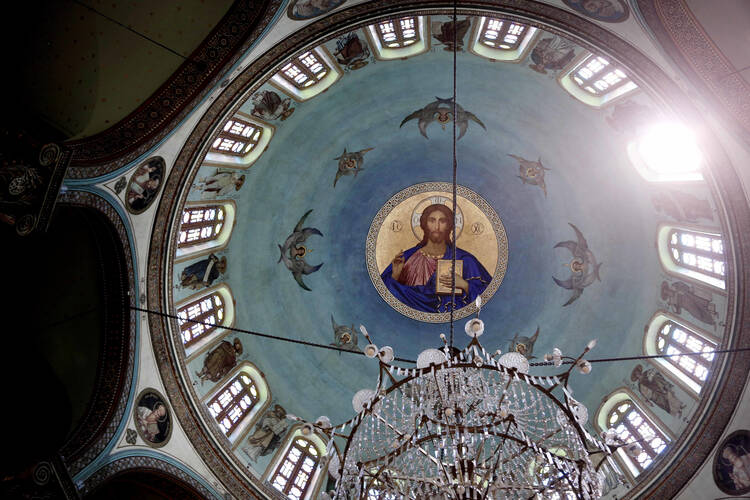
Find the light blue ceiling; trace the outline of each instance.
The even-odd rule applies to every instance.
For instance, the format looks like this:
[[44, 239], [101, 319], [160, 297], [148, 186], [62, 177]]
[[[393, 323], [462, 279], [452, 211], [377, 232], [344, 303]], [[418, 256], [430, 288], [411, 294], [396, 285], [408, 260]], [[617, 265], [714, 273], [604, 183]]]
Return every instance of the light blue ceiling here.
[[[475, 114], [488, 127], [486, 131], [473, 122], [457, 146], [458, 182], [486, 198], [502, 219], [509, 240], [509, 262], [504, 282], [481, 312], [487, 327], [481, 342], [489, 349], [506, 349], [513, 334], [530, 335], [541, 328], [534, 352], [539, 358], [556, 346], [572, 356], [578, 354], [592, 337], [599, 340], [594, 357], [628, 356], [642, 353], [643, 327], [660, 306], [659, 289], [663, 274], [655, 248], [656, 227], [661, 218], [651, 204], [652, 189], [628, 162], [625, 138], [605, 121], [611, 110], [592, 108], [570, 97], [551, 74], [542, 75], [528, 68], [529, 60], [516, 64], [493, 62], [465, 52], [458, 54], [458, 104]], [[393, 194], [418, 182], [451, 180], [451, 129], [433, 123], [422, 138], [414, 120], [398, 128], [405, 116], [438, 98], [450, 98], [452, 53], [436, 48], [406, 61], [372, 61], [362, 69], [347, 73], [326, 92], [304, 103], [294, 103], [295, 112], [277, 127], [266, 153], [246, 172], [247, 180], [237, 196], [238, 218], [226, 255], [230, 266], [226, 277], [237, 302], [236, 327], [323, 344], [334, 342], [330, 315], [340, 324], [366, 325], [378, 345], [391, 345], [399, 357], [415, 359], [421, 350], [439, 345], [439, 333], [448, 333], [448, 324], [426, 324], [405, 317], [387, 305], [372, 285], [365, 263], [365, 239], [374, 216]], [[265, 373], [273, 394], [288, 412], [310, 419], [327, 414], [334, 423], [352, 417], [351, 397], [358, 389], [375, 386], [376, 363], [360, 356], [245, 336], [246, 355]], [[575, 237], [570, 222], [582, 231], [601, 266], [601, 281], [594, 282], [571, 306], [562, 306], [572, 294], [552, 281], [569, 277], [570, 251], [552, 246]], [[307, 263], [325, 263], [319, 271], [303, 278], [312, 291], [303, 290], [279, 261], [279, 248], [302, 215], [312, 208], [304, 225], [318, 228], [324, 235], [309, 237]], [[573, 378], [576, 392], [593, 414], [603, 396], [625, 382], [633, 364], [596, 365], [592, 374]], [[518, 163], [509, 154], [544, 162], [548, 195], [518, 179]], [[357, 177], [344, 176], [333, 189], [338, 156], [347, 151], [375, 148], [365, 154], [364, 169]], [[456, 345], [464, 346], [463, 320], [456, 325]], [[632, 98], [653, 105], [641, 91]], [[248, 102], [242, 109], [249, 113], [253, 106]]]

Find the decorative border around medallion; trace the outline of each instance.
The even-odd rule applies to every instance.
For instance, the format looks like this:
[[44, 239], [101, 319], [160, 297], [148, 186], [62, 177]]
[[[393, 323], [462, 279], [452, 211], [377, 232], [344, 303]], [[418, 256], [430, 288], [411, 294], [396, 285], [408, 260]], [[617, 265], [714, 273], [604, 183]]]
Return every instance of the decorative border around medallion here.
[[[377, 243], [381, 230], [389, 230], [383, 227], [390, 214], [404, 201], [424, 193], [451, 193], [453, 184], [445, 182], [427, 182], [413, 185], [404, 189], [388, 199], [373, 219], [367, 235], [365, 253], [368, 271], [371, 281], [380, 295], [393, 309], [410, 318], [429, 323], [441, 323], [450, 321], [450, 312], [438, 313], [424, 312], [408, 306], [395, 297], [388, 289], [381, 278], [381, 271], [378, 261]], [[495, 269], [488, 269], [493, 278], [481, 295], [483, 303], [487, 302], [498, 289], [506, 273], [508, 261], [508, 241], [504, 225], [495, 210], [480, 195], [468, 188], [458, 185], [457, 190], [458, 198], [473, 204], [489, 222], [494, 233], [497, 247], [491, 250], [497, 253]], [[459, 319], [469, 316], [477, 311], [476, 305], [472, 303], [455, 310], [454, 319]], [[464, 216], [466, 211], [459, 208], [459, 216], [462, 220], [457, 223], [457, 230], [461, 231], [461, 226], [465, 226]], [[408, 224], [415, 227], [411, 219], [406, 224], [402, 223], [398, 230], [402, 230], [404, 225]], [[425, 200], [421, 200], [416, 206], [422, 206]], [[400, 221], [389, 221], [394, 224]], [[481, 228], [483, 232], [487, 232], [485, 228]], [[397, 230], [394, 226], [393, 231]]]
[[[135, 400], [135, 405], [133, 409], [133, 420], [137, 432], [146, 445], [155, 448], [160, 448], [167, 444], [171, 438], [172, 428], [171, 412], [167, 400], [160, 392], [153, 388], [146, 388], [141, 391]], [[162, 415], [158, 415], [158, 407], [163, 408]], [[148, 420], [148, 418], [155, 415], [155, 421]]]

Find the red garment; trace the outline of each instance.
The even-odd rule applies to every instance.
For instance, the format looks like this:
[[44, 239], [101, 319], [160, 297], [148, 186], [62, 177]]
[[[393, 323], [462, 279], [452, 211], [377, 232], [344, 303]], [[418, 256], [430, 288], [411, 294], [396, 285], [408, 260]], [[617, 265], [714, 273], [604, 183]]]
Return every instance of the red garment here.
[[435, 272], [437, 267], [437, 259], [425, 256], [421, 251], [417, 250], [406, 262], [398, 280], [401, 283], [408, 286], [419, 286], [427, 284], [427, 283]]

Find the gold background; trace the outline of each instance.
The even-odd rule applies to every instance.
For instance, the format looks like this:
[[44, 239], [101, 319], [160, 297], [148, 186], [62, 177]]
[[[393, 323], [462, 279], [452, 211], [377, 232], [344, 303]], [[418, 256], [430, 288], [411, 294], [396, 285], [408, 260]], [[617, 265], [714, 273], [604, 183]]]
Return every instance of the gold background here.
[[[421, 202], [433, 196], [442, 196], [452, 200], [452, 193], [445, 191], [428, 191], [413, 195], [398, 203], [386, 217], [378, 232], [375, 248], [375, 255], [379, 274], [384, 271], [398, 252], [411, 248], [420, 242], [424, 232], [418, 226], [415, 230], [419, 238], [415, 237], [411, 224], [412, 213]], [[494, 275], [498, 264], [498, 238], [489, 219], [474, 203], [459, 195], [457, 202], [458, 207], [464, 218], [463, 229], [459, 235], [457, 241], [457, 247], [473, 254], [491, 275]], [[484, 229], [481, 234], [472, 234], [471, 227], [476, 222], [480, 222]], [[392, 231], [392, 226], [395, 221], [400, 222], [401, 228], [398, 232]], [[451, 201], [445, 203], [450, 207]]]

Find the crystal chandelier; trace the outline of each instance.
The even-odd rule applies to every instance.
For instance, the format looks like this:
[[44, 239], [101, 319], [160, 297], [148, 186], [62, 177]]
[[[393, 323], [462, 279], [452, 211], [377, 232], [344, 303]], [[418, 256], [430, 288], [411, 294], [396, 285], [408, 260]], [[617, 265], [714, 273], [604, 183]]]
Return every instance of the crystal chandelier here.
[[[602, 433], [603, 442], [583, 429], [589, 415], [586, 407], [572, 397], [568, 382], [574, 368], [583, 373], [590, 373], [591, 365], [583, 356], [595, 345], [592, 340], [578, 358], [565, 358], [557, 347], [544, 359], [555, 366], [561, 366], [564, 360], [570, 364], [569, 370], [553, 376], [536, 376], [529, 374], [529, 362], [520, 352], [488, 353], [477, 340], [484, 330], [483, 321], [476, 318], [467, 321], [465, 331], [472, 338], [464, 351], [449, 347], [446, 337], [441, 335], [444, 345], [441, 349], [427, 349], [418, 356], [416, 369], [395, 366], [393, 348], [375, 346], [365, 328], [360, 328], [370, 343], [364, 353], [379, 362], [380, 372], [375, 390], [363, 389], [355, 394], [352, 403], [357, 415], [342, 425], [332, 427], [326, 418], [307, 425], [309, 433], [314, 427], [330, 436], [328, 470], [337, 482], [332, 497], [370, 500], [406, 498], [421, 499], [588, 499], [599, 498], [613, 479], [611, 468], [604, 466], [615, 448], [623, 445], [612, 432]], [[629, 445], [628, 453], [640, 453], [636, 445]]]

